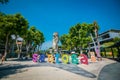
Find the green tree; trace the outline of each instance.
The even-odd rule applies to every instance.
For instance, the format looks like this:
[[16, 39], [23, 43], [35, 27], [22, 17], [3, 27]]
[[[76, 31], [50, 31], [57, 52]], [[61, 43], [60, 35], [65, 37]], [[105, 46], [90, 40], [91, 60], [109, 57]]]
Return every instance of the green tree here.
[[100, 43], [98, 38], [99, 34], [98, 35], [99, 26], [95, 20], [93, 23], [93, 28], [94, 32], [97, 45], [96, 46], [94, 45], [95, 46], [95, 50], [98, 58], [101, 58], [100, 51]]
[[71, 42], [70, 40], [71, 40], [69, 35], [67, 34], [65, 34], [61, 36], [60, 39], [62, 46], [63, 49], [71, 50], [72, 46], [70, 46]]
[[44, 41], [44, 36], [42, 32], [38, 30], [36, 30], [35, 34], [34, 43], [37, 45], [35, 45], [37, 49], [38, 52], [39, 50], [40, 49], [42, 44]]
[[[115, 43], [119, 41], [120, 41], [120, 38], [118, 37], [116, 37], [113, 39], [114, 43]], [[119, 34], [120, 34], [120, 33], [119, 32]]]
[[26, 51], [27, 55], [30, 48], [31, 47], [33, 52], [36, 50], [34, 49], [38, 47], [37, 51], [38, 49], [38, 52], [41, 46], [44, 41], [45, 38], [44, 37], [43, 33], [35, 28], [33, 25], [32, 28], [31, 26], [29, 30], [28, 30], [26, 35], [25, 36], [26, 47], [27, 53]]
[[4, 56], [5, 58], [7, 54], [8, 46], [9, 38], [12, 34], [21, 35], [25, 33], [28, 27], [28, 22], [21, 14], [9, 15], [1, 14], [0, 17], [0, 30], [2, 33], [2, 34], [6, 35], [4, 36], [5, 38], [5, 49]]
[[0, 0], [0, 3], [4, 4], [10, 1], [8, 0]]
[[25, 40], [26, 49], [26, 53], [27, 55], [30, 50], [31, 47], [32, 49], [32, 45], [34, 38], [34, 34], [35, 30], [36, 30], [34, 26], [32, 26], [27, 30], [26, 34], [23, 35], [23, 37]]
[[97, 57], [101, 58], [100, 51], [100, 43], [98, 37], [99, 37], [98, 32], [100, 27], [99, 26], [97, 22], [95, 21], [91, 24], [89, 24], [89, 28], [88, 32], [91, 38], [94, 45], [94, 49], [96, 53]]
[[80, 49], [80, 53], [82, 53], [82, 49], [86, 47], [87, 46], [89, 41], [90, 41], [90, 36], [89, 38], [88, 31], [89, 27], [87, 23], [83, 23], [81, 24], [79, 23], [77, 24], [73, 27], [71, 27], [69, 33], [71, 38], [72, 44], [73, 45], [75, 49]]
[[72, 48], [70, 49], [74, 50], [73, 49], [78, 47], [78, 38], [79, 40], [78, 32], [77, 28], [74, 26], [72, 26], [69, 31], [70, 39], [71, 44]]
[[89, 29], [89, 24], [85, 23], [80, 24], [79, 22], [77, 25], [76, 23], [76, 25], [71, 27], [69, 31], [69, 34], [65, 34], [60, 37], [60, 40], [62, 44], [63, 47], [64, 45], [64, 48], [68, 48], [70, 50], [79, 50], [79, 48], [82, 54], [82, 49], [85, 48], [87, 48], [88, 44], [89, 41], [90, 43], [91, 39], [89, 33], [88, 35]]

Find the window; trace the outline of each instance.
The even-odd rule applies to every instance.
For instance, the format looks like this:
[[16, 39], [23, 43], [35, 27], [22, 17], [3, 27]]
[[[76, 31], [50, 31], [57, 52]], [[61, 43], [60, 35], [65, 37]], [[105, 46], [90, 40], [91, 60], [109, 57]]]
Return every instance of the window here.
[[107, 34], [103, 36], [102, 35], [102, 39], [110, 38], [109, 34]]

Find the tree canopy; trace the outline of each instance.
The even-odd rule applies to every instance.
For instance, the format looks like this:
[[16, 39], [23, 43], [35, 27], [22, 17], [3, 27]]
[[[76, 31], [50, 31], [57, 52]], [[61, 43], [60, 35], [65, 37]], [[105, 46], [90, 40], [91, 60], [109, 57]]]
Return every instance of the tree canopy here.
[[62, 35], [60, 38], [60, 40], [62, 44], [62, 48], [69, 50], [78, 50], [83, 51], [81, 50], [88, 47], [88, 43], [92, 41], [90, 34], [92, 34], [94, 37], [94, 31], [93, 24], [83, 23], [81, 24], [79, 23], [73, 26], [69, 29], [69, 33], [67, 34]]
[[4, 4], [10, 1], [8, 0], [0, 0], [0, 3]]
[[35, 47], [38, 45], [41, 46], [44, 41], [44, 37], [43, 33], [39, 30], [38, 30], [34, 27], [30, 27], [29, 29], [29, 24], [28, 22], [20, 13], [11, 15], [9, 14], [0, 13], [0, 35], [1, 39], [0, 40], [1, 40], [3, 41], [5, 45], [5, 49], [4, 56], [6, 57], [8, 49], [8, 44], [11, 38], [10, 38], [12, 34], [13, 36], [13, 33], [16, 37], [16, 39], [18, 35], [24, 39], [25, 43], [26, 46], [31, 45], [34, 43]]

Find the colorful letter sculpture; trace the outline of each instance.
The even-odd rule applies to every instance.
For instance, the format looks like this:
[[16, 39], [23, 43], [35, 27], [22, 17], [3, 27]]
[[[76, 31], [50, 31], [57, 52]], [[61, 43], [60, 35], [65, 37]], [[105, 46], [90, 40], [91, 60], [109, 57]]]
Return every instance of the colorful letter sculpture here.
[[77, 54], [72, 54], [71, 57], [72, 58], [71, 61], [73, 64], [78, 64], [78, 61]]
[[58, 53], [56, 53], [55, 56], [55, 61], [58, 65], [60, 63], [59, 58], [60, 58], [60, 54]]
[[48, 62], [50, 63], [54, 63], [54, 56], [51, 54], [49, 54], [48, 57]]
[[86, 55], [84, 54], [79, 55], [81, 56], [81, 60], [80, 58], [81, 64], [85, 64], [88, 65], [88, 59]]
[[32, 58], [33, 62], [37, 62], [38, 58], [38, 54], [34, 53], [36, 54], [33, 54]]
[[96, 58], [94, 52], [90, 52], [91, 57], [91, 61], [94, 62], [96, 62]]
[[69, 56], [67, 54], [63, 54], [62, 57], [62, 62], [66, 64], [69, 62]]
[[43, 55], [40, 55], [39, 61], [41, 62], [45, 62], [45, 54], [41, 54]]

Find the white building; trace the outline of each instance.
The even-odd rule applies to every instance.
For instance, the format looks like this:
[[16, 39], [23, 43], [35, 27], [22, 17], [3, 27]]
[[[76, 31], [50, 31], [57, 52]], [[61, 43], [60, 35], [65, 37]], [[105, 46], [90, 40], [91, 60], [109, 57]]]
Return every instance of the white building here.
[[[109, 30], [100, 34], [99, 35], [98, 39], [101, 45], [106, 42], [108, 42], [114, 40], [112, 39], [116, 37], [120, 38], [120, 30], [116, 30], [113, 29]], [[94, 48], [94, 44], [92, 43], [90, 43], [91, 49]]]

